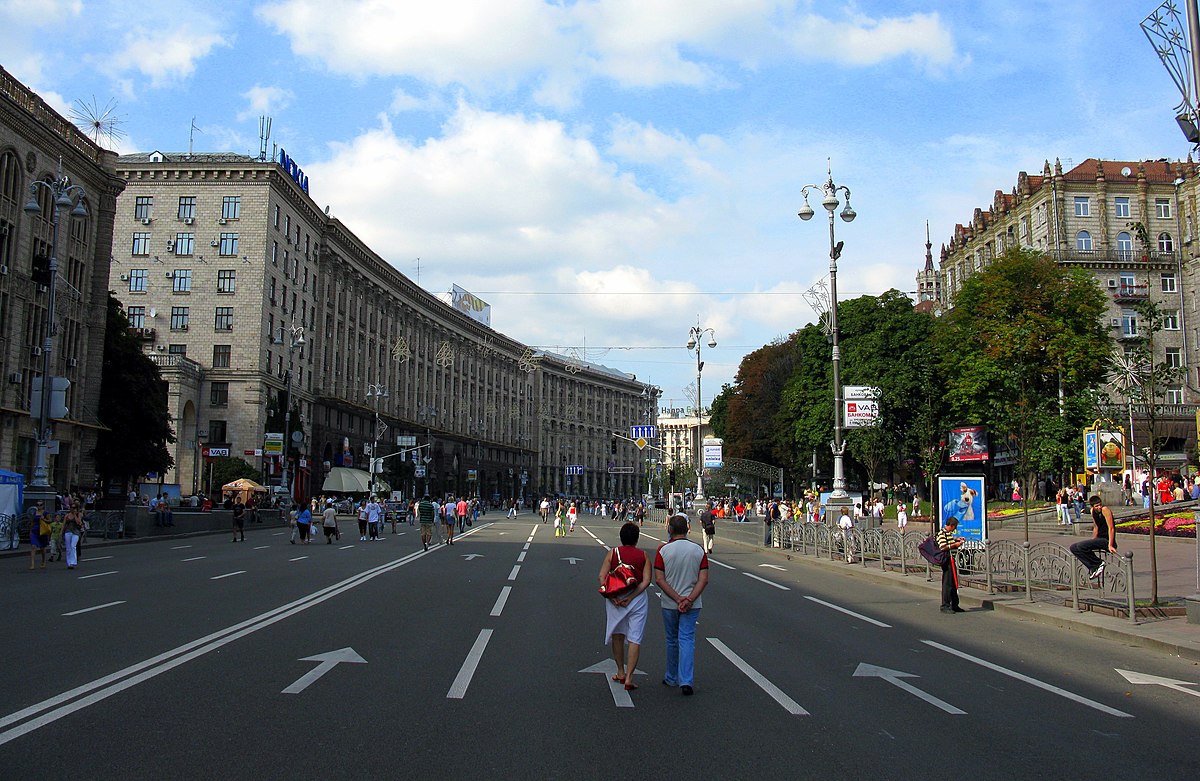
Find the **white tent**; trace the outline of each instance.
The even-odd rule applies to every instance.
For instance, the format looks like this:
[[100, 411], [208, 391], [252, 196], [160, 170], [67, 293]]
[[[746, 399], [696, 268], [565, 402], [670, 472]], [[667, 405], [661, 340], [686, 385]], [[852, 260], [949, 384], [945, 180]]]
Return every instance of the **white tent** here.
[[0, 470], [0, 550], [16, 550], [19, 546], [19, 520], [23, 505], [23, 490], [25, 479], [23, 475], [5, 470]]

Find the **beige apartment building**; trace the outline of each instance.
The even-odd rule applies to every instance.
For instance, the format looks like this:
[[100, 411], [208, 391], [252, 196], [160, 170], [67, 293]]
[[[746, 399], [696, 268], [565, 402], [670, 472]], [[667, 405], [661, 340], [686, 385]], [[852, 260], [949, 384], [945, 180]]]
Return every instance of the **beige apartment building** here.
[[50, 485], [61, 492], [74, 487], [91, 488], [97, 479], [92, 454], [101, 426], [98, 416], [107, 301], [108, 268], [116, 200], [124, 184], [115, 174], [116, 154], [103, 149], [6, 72], [0, 68], [0, 466], [32, 478], [37, 448], [36, 426], [30, 410], [32, 382], [44, 374], [43, 346], [48, 324], [49, 289], [32, 281], [33, 257], [51, 254], [54, 205], [48, 187], [37, 187], [36, 201], [41, 209], [36, 215], [25, 212], [34, 181], [51, 182], [64, 176], [82, 189], [86, 216], [75, 215], [71, 205], [60, 209], [57, 249], [56, 322], [50, 357], [50, 375], [67, 379], [66, 416], [53, 420], [48, 461]]
[[[204, 458], [243, 457], [278, 482], [281, 459], [263, 453], [266, 433], [279, 434], [289, 376], [295, 401], [290, 482], [297, 497], [319, 492], [329, 470], [340, 465], [366, 469], [371, 449], [385, 458], [384, 479], [403, 493], [462, 494], [504, 499], [542, 494], [630, 495], [638, 477], [613, 468], [637, 460], [628, 441], [612, 446], [612, 434], [641, 421], [645, 386], [632, 375], [528, 347], [484, 325], [411, 282], [309, 197], [304, 172], [282, 152], [273, 160], [238, 155], [153, 153], [122, 156], [116, 165], [127, 186], [117, 206], [111, 282], [136, 331], [169, 380], [170, 411], [177, 431], [176, 468], [164, 478], [184, 494], [205, 490]], [[396, 456], [406, 438], [414, 436], [421, 450]]]
[[[997, 190], [990, 209], [977, 208], [969, 223], [957, 225], [949, 243], [942, 247], [938, 279], [932, 275], [932, 257], [927, 253], [926, 268], [916, 276], [923, 300], [937, 298], [940, 305], [948, 307], [965, 280], [1011, 246], [1042, 250], [1061, 264], [1087, 269], [1110, 298], [1105, 320], [1118, 344], [1130, 342], [1145, 330], [1133, 305], [1146, 300], [1156, 301], [1166, 313], [1165, 328], [1155, 336], [1155, 362], [1183, 368], [1185, 380], [1166, 389], [1159, 434], [1168, 437], [1160, 462], [1173, 468], [1185, 464], [1196, 443], [1195, 415], [1200, 396], [1197, 386], [1200, 375], [1192, 371], [1200, 344], [1200, 313], [1196, 312], [1195, 241], [1198, 178], [1195, 164], [1156, 160], [1127, 162], [1088, 159], [1064, 172], [1061, 162], [1046, 163], [1040, 176], [1020, 172], [1010, 193]], [[1151, 246], [1141, 246], [1132, 223], [1144, 224]], [[1135, 445], [1145, 407], [1133, 404]], [[1119, 402], [1122, 398], [1114, 387], [1108, 390]]]

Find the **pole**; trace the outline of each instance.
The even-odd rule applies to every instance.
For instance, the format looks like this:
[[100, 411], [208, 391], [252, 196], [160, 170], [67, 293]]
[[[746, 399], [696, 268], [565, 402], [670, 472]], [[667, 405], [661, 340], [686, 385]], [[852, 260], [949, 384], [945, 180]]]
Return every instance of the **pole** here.
[[[56, 286], [60, 212], [56, 188], [51, 188], [53, 204], [52, 218], [52, 238], [49, 262], [49, 274], [47, 308], [47, 319], [43, 339], [41, 359], [42, 386], [38, 414], [37, 454], [33, 477], [30, 484], [33, 493], [48, 495], [53, 493], [49, 475], [50, 411], [53, 388], [52, 365], [53, 338], [56, 332]], [[53, 510], [54, 505], [48, 501], [45, 506]]]
[[699, 321], [697, 327], [696, 355], [697, 359], [697, 387], [696, 410], [697, 423], [696, 434], [697, 484], [695, 500], [699, 502], [704, 498], [703, 483], [702, 421], [702, 394], [701, 381], [703, 364], [701, 360], [701, 337]]
[[[835, 242], [834, 211], [830, 209], [828, 215], [830, 247], [830, 325], [832, 336], [832, 367], [834, 399], [834, 441], [833, 445], [834, 469], [831, 500], [845, 500], [834, 503], [848, 503], [848, 495], [845, 488], [844, 466], [843, 462], [844, 444], [842, 437], [842, 407], [843, 401], [840, 374], [840, 353], [837, 314], [838, 297], [837, 290], [837, 252]], [[828, 192], [833, 193], [833, 185], [831, 177], [826, 186]]]
[[281, 482], [290, 500], [295, 500], [291, 493], [288, 475], [290, 440], [290, 411], [292, 404], [292, 370], [290, 366], [293, 351], [289, 347], [289, 367], [286, 377], [286, 394], [285, 423], [283, 435], [283, 445], [281, 473]]

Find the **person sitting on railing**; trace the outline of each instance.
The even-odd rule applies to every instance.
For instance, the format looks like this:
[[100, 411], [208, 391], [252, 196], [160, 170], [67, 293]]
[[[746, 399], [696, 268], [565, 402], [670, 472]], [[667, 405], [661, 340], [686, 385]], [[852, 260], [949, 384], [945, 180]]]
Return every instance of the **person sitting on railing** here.
[[1092, 495], [1089, 500], [1094, 524], [1094, 534], [1091, 539], [1079, 541], [1070, 546], [1070, 550], [1088, 570], [1088, 578], [1094, 580], [1104, 573], [1105, 563], [1096, 555], [1096, 551], [1106, 550], [1113, 554], [1117, 553], [1115, 534], [1115, 522], [1111, 509], [1104, 505], [1099, 495]]

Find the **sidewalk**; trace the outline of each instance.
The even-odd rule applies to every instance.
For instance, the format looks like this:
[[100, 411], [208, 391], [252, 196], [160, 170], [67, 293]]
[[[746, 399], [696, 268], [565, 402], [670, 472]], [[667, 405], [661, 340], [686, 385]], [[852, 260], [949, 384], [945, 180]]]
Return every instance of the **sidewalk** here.
[[[962, 588], [959, 596], [964, 605], [1006, 611], [1029, 620], [1162, 651], [1200, 662], [1200, 625], [1187, 623], [1183, 616], [1148, 620], [1134, 625], [1125, 619], [1089, 612], [1078, 612], [1066, 606], [1042, 602], [1026, 603], [1024, 594], [988, 594], [985, 590]], [[940, 597], [940, 581], [936, 572], [932, 581], [917, 573], [908, 575], [801, 554], [795, 551], [764, 546], [764, 525], [761, 519], [740, 523], [719, 520], [717, 528], [717, 549], [730, 542], [811, 566], [826, 567], [851, 576], [871, 579], [926, 595], [936, 602]], [[1156, 541], [1160, 601], [1196, 594], [1196, 542], [1190, 539], [1159, 537]], [[1134, 553], [1135, 595], [1139, 602], [1150, 598], [1149, 538], [1141, 535], [1120, 535], [1118, 541], [1121, 551]], [[1030, 543], [1047, 542], [1067, 544], [1078, 536], [1030, 532]], [[1025, 540], [1022, 528], [992, 531], [991, 539]], [[909, 530], [922, 526], [909, 523]], [[893, 521], [884, 528], [896, 528]]]

